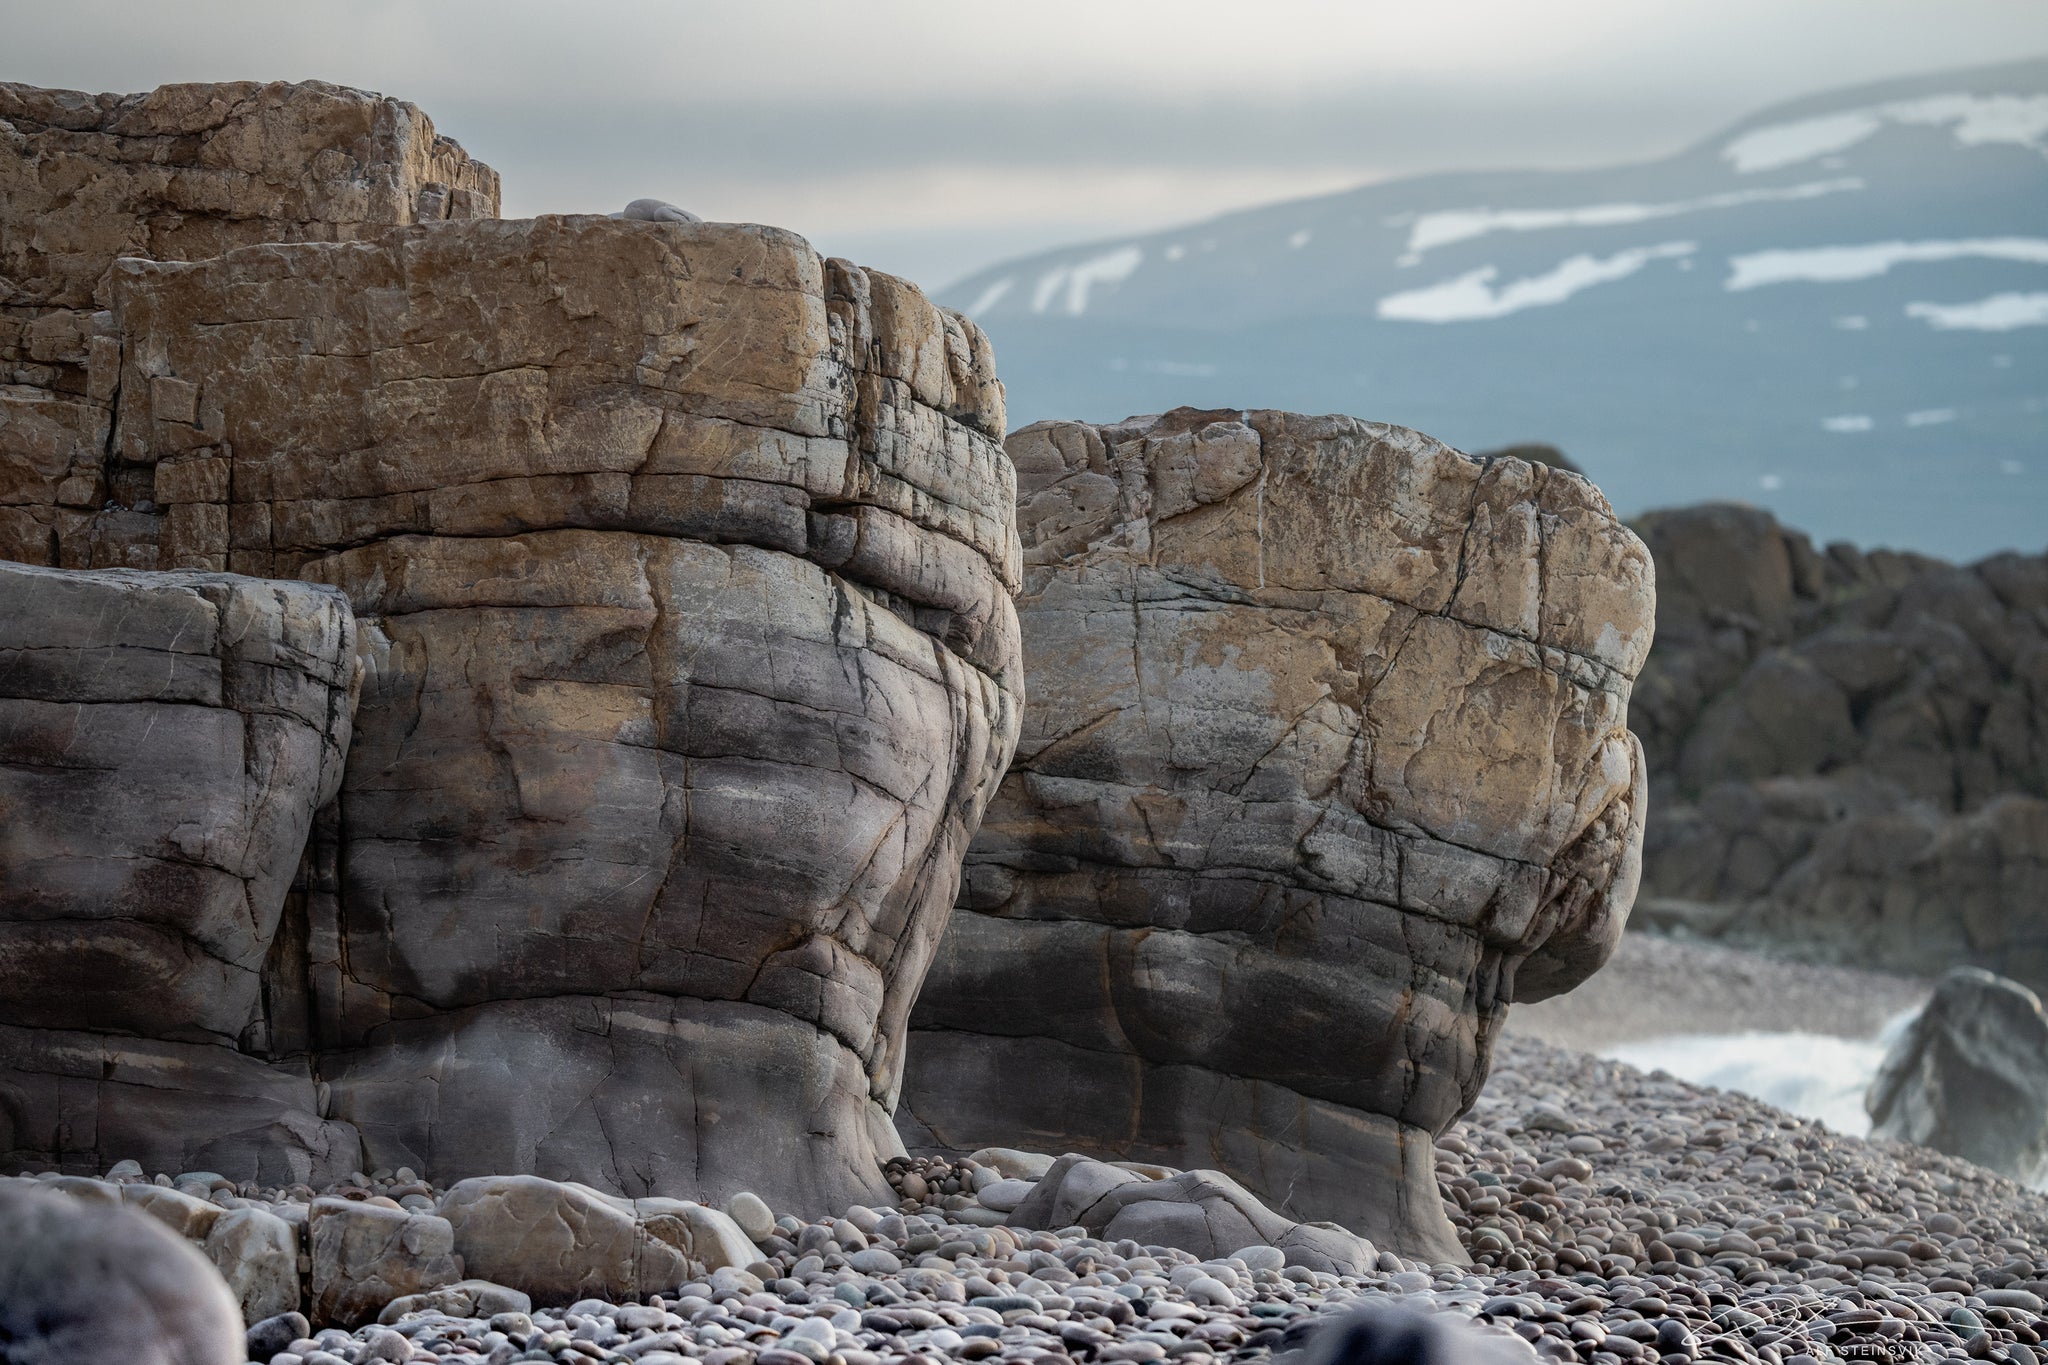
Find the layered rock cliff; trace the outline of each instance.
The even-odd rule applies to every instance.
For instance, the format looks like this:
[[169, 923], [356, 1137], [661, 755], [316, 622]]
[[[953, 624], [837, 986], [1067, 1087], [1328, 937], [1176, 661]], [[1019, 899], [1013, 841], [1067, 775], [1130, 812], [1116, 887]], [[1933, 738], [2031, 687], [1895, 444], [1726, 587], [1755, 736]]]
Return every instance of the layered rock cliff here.
[[[879, 1200], [910, 1004], [955, 896], [961, 852], [1007, 760], [1017, 727], [1016, 546], [1000, 387], [982, 334], [902, 281], [820, 257], [792, 233], [745, 225], [480, 218], [488, 177], [398, 103], [325, 87], [225, 87], [114, 101], [15, 93], [25, 108], [77, 108], [84, 135], [56, 138], [51, 117], [19, 118], [11, 174], [46, 184], [69, 154], [120, 162], [134, 125], [203, 124], [155, 154], [253, 178], [207, 233], [135, 236], [197, 191], [176, 175], [94, 197], [106, 260], [25, 258], [53, 281], [24, 308], [97, 304], [76, 371], [34, 371], [20, 401], [82, 415], [68, 444], [0, 426], [0, 466], [69, 471], [13, 484], [16, 558], [229, 573], [246, 594], [302, 579], [351, 607], [360, 690], [346, 766], [308, 846], [265, 848], [254, 939], [228, 965], [260, 961], [261, 1010], [210, 1000], [199, 1045], [318, 1081], [318, 1117], [361, 1132], [364, 1162], [448, 1175], [527, 1170], [636, 1195], [672, 1191], [719, 1199], [748, 1186], [793, 1208]], [[17, 1157], [95, 1168], [115, 1149], [69, 1139], [44, 1097], [5, 1117]], [[83, 1005], [59, 1022], [7, 1009], [19, 1027], [81, 1027], [125, 1057], [125, 1020]], [[169, 813], [139, 803], [110, 817], [139, 845]], [[108, 620], [112, 649], [162, 629], [148, 611]], [[0, 920], [34, 920], [37, 906], [14, 894]]]
[[969, 854], [961, 905], [919, 1007], [901, 1125], [913, 1147], [962, 1149], [996, 1141], [1228, 1171], [1297, 1219], [1332, 1219], [1406, 1255], [1455, 1256], [1432, 1168], [1431, 1143], [1475, 1098], [1507, 1004], [1564, 990], [1601, 965], [1620, 933], [1635, 890], [1643, 813], [1643, 762], [1626, 722], [1630, 686], [1650, 643], [1650, 556], [1583, 478], [1512, 459], [1477, 461], [1415, 432], [1343, 418], [1184, 410], [1109, 426], [1043, 423], [1012, 435], [1027, 572], [1020, 603], [1029, 697], [1018, 755]]

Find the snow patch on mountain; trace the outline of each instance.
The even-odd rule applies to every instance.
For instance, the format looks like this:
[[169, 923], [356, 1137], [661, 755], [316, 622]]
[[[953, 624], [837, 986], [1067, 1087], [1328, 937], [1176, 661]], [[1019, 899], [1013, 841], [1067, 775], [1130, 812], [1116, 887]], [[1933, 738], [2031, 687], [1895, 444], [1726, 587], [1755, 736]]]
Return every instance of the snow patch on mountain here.
[[1569, 258], [1543, 274], [1516, 280], [1497, 290], [1492, 287], [1499, 268], [1490, 265], [1422, 289], [1400, 292], [1382, 297], [1376, 305], [1377, 316], [1387, 320], [1439, 323], [1499, 318], [1527, 308], [1559, 304], [1587, 288], [1628, 278], [1653, 260], [1688, 256], [1698, 248], [1694, 242], [1678, 241], [1627, 250], [1602, 258], [1583, 253]]
[[1958, 145], [2013, 144], [2048, 152], [2048, 96], [1982, 95], [1952, 92], [1756, 128], [1729, 141], [1721, 153], [1739, 174], [1771, 171], [1847, 150], [1879, 132], [1887, 123], [1911, 126], [1950, 126]]
[[1010, 292], [1015, 283], [1015, 276], [1006, 276], [988, 285], [965, 310], [969, 316], [977, 316], [991, 308]]
[[1730, 257], [1731, 273], [1724, 286], [1729, 292], [1788, 282], [1836, 283], [1874, 278], [1887, 273], [1896, 265], [1977, 258], [2048, 264], [2048, 238], [2003, 237], [1909, 242], [1899, 241], [1793, 249], [1773, 249]]
[[1519, 232], [1572, 227], [1599, 227], [1627, 225], [1683, 214], [1764, 202], [1795, 201], [1864, 189], [1864, 180], [1849, 177], [1784, 187], [1759, 187], [1664, 203], [1611, 203], [1561, 208], [1492, 209], [1484, 207], [1427, 212], [1410, 219], [1403, 215], [1387, 221], [1387, 227], [1410, 226], [1405, 252], [1397, 263], [1406, 267], [1418, 263], [1426, 251], [1502, 231]]
[[2048, 325], [2048, 293], [2005, 292], [1972, 302], [1946, 305], [1930, 302], [1911, 302], [1903, 309], [1907, 316], [1921, 319], [1937, 330], [2009, 331], [2020, 327]]
[[1044, 315], [1064, 291], [1063, 311], [1070, 316], [1080, 316], [1085, 312], [1091, 290], [1100, 285], [1115, 285], [1128, 278], [1142, 262], [1145, 253], [1136, 245], [1126, 245], [1070, 265], [1058, 266], [1041, 276], [1034, 287], [1031, 308], [1033, 313]]

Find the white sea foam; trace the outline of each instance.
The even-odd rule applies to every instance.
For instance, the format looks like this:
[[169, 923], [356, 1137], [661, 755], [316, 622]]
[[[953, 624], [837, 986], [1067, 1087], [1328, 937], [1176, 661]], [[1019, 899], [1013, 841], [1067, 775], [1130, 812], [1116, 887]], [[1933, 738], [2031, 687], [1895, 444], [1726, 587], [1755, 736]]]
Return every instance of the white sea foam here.
[[1633, 224], [1687, 213], [1736, 207], [1759, 202], [1794, 201], [1864, 189], [1864, 181], [1852, 177], [1785, 187], [1760, 187], [1662, 203], [1621, 202], [1558, 208], [1466, 208], [1428, 212], [1414, 216], [1401, 265], [1414, 264], [1429, 250], [1499, 232], [1521, 232], [1570, 227], [1601, 227]]
[[1287, 240], [1288, 248], [1297, 250], [1306, 246], [1313, 239], [1313, 231], [1309, 229], [1300, 229], [1290, 234]]
[[1750, 130], [1724, 145], [1721, 156], [1740, 174], [1769, 171], [1845, 151], [1877, 133], [1888, 124], [1929, 127], [1949, 126], [1957, 143], [1962, 146], [2015, 145], [2041, 150], [2048, 139], [2048, 96], [1953, 93], [1844, 111]]
[[1581, 253], [1565, 260], [1546, 273], [1517, 280], [1495, 289], [1498, 267], [1487, 266], [1425, 288], [1388, 295], [1377, 301], [1376, 314], [1382, 319], [1438, 323], [1498, 318], [1531, 307], [1555, 305], [1592, 286], [1617, 281], [1637, 273], [1652, 260], [1685, 256], [1697, 250], [1694, 242], [1672, 242], [1632, 249], [1601, 258]]
[[1849, 1039], [1805, 1032], [1672, 1035], [1605, 1048], [1601, 1054], [1643, 1070], [1661, 1069], [1686, 1081], [1747, 1094], [1795, 1114], [1822, 1121], [1840, 1133], [1862, 1136], [1870, 1130], [1863, 1100], [1888, 1049], [1915, 1016], [1912, 1010], [1889, 1021], [1875, 1039]]
[[1955, 421], [1958, 416], [1957, 410], [1952, 408], [1935, 408], [1912, 411], [1905, 414], [1904, 421], [1909, 428], [1945, 424]]
[[1906, 316], [1923, 319], [1936, 330], [2006, 331], [2021, 327], [2048, 325], [2048, 293], [2005, 292], [1972, 302], [1948, 305], [1926, 302], [1910, 302], [1904, 309]]
[[1851, 433], [1866, 432], [1874, 428], [1873, 419], [1866, 414], [1844, 414], [1823, 419], [1821, 424], [1824, 430], [1836, 433]]
[[1900, 264], [1937, 262], [1971, 258], [2005, 260], [2032, 264], [2048, 264], [2048, 239], [2029, 237], [2003, 237], [1950, 240], [1896, 241], [1790, 249], [1773, 249], [1730, 257], [1731, 273], [1724, 288], [1734, 291], [1790, 282], [1837, 283], [1878, 277]]

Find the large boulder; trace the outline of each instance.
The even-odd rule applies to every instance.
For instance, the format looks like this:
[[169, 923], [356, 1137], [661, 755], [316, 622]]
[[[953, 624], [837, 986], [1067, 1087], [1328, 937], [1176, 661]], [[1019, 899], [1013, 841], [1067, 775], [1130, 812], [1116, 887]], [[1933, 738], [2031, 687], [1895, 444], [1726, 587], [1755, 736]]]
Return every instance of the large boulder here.
[[1606, 960], [1634, 898], [1644, 800], [1641, 754], [1626, 725], [1630, 686], [1649, 643], [1653, 591], [1648, 553], [1581, 477], [1516, 460], [1479, 461], [1412, 431], [1344, 418], [1184, 410], [1109, 426], [1044, 423], [1012, 435], [1027, 572], [1019, 607], [1030, 679], [1020, 751], [968, 856], [961, 906], [919, 1006], [901, 1126], [913, 1148], [967, 1150], [996, 1141], [1229, 1172], [1294, 1220], [1334, 1220], [1403, 1255], [1459, 1258], [1435, 1185], [1431, 1143], [1474, 1099], [1507, 1004], [1567, 990]]
[[1654, 812], [1646, 833], [1642, 922], [1824, 960], [1916, 973], [1949, 963], [1972, 963], [2048, 990], [2048, 937], [2035, 910], [2048, 895], [2048, 555], [2003, 554], [1963, 568], [1916, 556], [1830, 545], [1822, 552], [1757, 508], [1717, 505], [1648, 514], [1638, 525], [1659, 566], [1658, 640], [1636, 692], [1632, 712], [1649, 758]]
[[2048, 1173], [2048, 1019], [2038, 995], [2020, 984], [1976, 968], [1955, 968], [1943, 975], [1928, 1003], [1888, 1051], [1866, 1099], [1874, 1136], [1911, 1142], [1967, 1159], [2031, 1185]]
[[339, 800], [316, 828], [280, 990], [298, 1000], [332, 1113], [363, 1131], [368, 1162], [453, 1179], [481, 1170], [526, 1171], [631, 1196], [760, 1194], [778, 1207], [824, 1209], [880, 1200], [909, 1009], [955, 897], [961, 855], [1010, 753], [1018, 721], [1014, 477], [1001, 445], [1002, 401], [985, 337], [904, 282], [818, 257], [800, 237], [764, 227], [587, 218], [416, 224], [355, 240], [246, 247], [200, 262], [120, 261], [110, 288], [123, 365], [111, 449], [120, 467], [152, 470], [162, 565], [216, 566], [332, 584], [355, 605], [365, 677]]
[[116, 258], [203, 259], [244, 244], [290, 241], [346, 241], [393, 225], [497, 216], [499, 196], [497, 173], [470, 159], [414, 105], [380, 95], [319, 82], [169, 84], [144, 94], [97, 94], [0, 82], [0, 557], [65, 567], [155, 567], [163, 518], [156, 512], [151, 469], [105, 461], [121, 353], [109, 313], [109, 271]]
[[339, 789], [357, 679], [354, 618], [344, 595], [328, 587], [207, 573], [71, 572], [0, 562], [0, 876], [0, 1160], [92, 1171], [109, 1151], [173, 1169], [207, 1168], [287, 1182], [346, 1174], [361, 1159], [352, 1129], [323, 1120], [305, 1060], [273, 1062], [273, 1016], [293, 1013], [265, 981], [282, 941], [287, 897], [317, 810]]
[[240, 1365], [244, 1360], [244, 1321], [226, 1284], [199, 1251], [151, 1218], [130, 1209], [0, 1181], [0, 1341], [9, 1365], [62, 1365], [81, 1360], [118, 1360], [127, 1365]]
[[526, 1176], [477, 1177], [460, 1182], [444, 1194], [438, 1208], [453, 1228], [455, 1249], [468, 1272], [525, 1293], [544, 1303], [567, 1303], [590, 1297], [614, 1299], [673, 1291], [696, 1275], [725, 1267], [744, 1269], [761, 1255], [726, 1214], [702, 1205], [668, 1198], [624, 1199], [580, 1185]]
[[375, 1320], [391, 1301], [457, 1283], [464, 1275], [456, 1256], [453, 1230], [447, 1219], [431, 1214], [331, 1196], [314, 1200], [307, 1215], [308, 1311], [313, 1323], [352, 1329]]

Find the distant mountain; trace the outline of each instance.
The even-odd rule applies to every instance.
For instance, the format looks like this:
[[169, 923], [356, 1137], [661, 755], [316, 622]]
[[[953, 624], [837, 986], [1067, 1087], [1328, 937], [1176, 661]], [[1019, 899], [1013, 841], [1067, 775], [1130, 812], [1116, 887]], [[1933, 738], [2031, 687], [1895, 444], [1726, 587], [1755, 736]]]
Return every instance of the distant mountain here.
[[1173, 230], [1036, 255], [981, 271], [944, 293], [992, 333], [1015, 425], [1053, 415], [1103, 420], [1185, 404], [1339, 411], [1415, 426], [1470, 450], [1535, 439], [1561, 445], [1626, 512], [1712, 498], [1746, 498], [1820, 535], [1962, 557], [2048, 544], [2048, 59], [1868, 85], [1777, 106], [1667, 160], [1596, 171], [1462, 174], [1407, 179], [1218, 217]]

